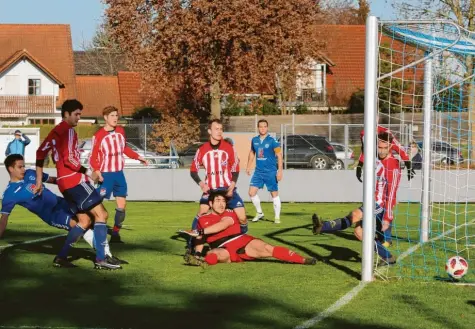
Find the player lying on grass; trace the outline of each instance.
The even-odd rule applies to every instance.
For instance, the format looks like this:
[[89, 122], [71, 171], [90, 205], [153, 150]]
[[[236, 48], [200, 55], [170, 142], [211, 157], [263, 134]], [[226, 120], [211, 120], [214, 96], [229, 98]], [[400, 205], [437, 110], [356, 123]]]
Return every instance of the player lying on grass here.
[[[392, 160], [396, 161], [389, 152], [390, 145], [387, 140], [379, 138], [387, 136], [387, 133], [378, 135], [378, 160], [376, 162], [375, 210], [376, 220], [376, 228], [375, 247], [378, 254], [381, 258], [381, 265], [389, 264], [393, 264], [397, 261], [383, 245], [384, 241], [384, 231], [388, 229], [390, 225], [390, 220], [387, 209], [391, 204], [387, 202], [388, 196], [388, 188], [385, 170], [385, 166], [383, 165], [383, 161], [387, 162]], [[345, 217], [336, 219], [331, 221], [321, 221], [317, 214], [313, 214], [312, 218], [314, 234], [334, 232], [344, 230], [354, 224], [356, 225], [354, 233], [359, 240], [362, 240], [363, 232], [362, 222], [363, 216], [363, 205], [353, 211]]]
[[[272, 257], [286, 262], [309, 265], [313, 265], [317, 262], [315, 258], [306, 258], [284, 247], [278, 246], [273, 246], [261, 240], [246, 234], [242, 234], [239, 220], [235, 212], [226, 209], [227, 200], [225, 192], [219, 192], [210, 193], [209, 200], [209, 204], [211, 212], [200, 217], [198, 221], [198, 229], [180, 232], [196, 238], [196, 252], [195, 256], [189, 255], [185, 255], [185, 263], [192, 265], [203, 265], [204, 262], [209, 265], [213, 265], [220, 263], [241, 262], [247, 260]], [[209, 244], [211, 249], [203, 259], [201, 255], [205, 243]]]
[[[22, 206], [39, 217], [47, 224], [51, 226], [69, 231], [76, 226], [77, 222], [75, 215], [70, 209], [68, 203], [62, 198], [56, 195], [45, 187], [41, 195], [35, 195], [33, 192], [36, 180], [36, 171], [31, 169], [25, 170], [24, 159], [22, 155], [16, 154], [12, 154], [5, 159], [4, 163], [10, 177], [10, 181], [3, 195], [0, 223], [0, 239], [3, 235], [8, 223], [9, 216], [16, 205]], [[55, 259], [54, 266], [59, 267], [76, 267], [71, 263], [58, 261], [58, 259], [66, 259], [71, 246], [69, 243], [65, 244]], [[86, 242], [94, 248], [94, 240], [93, 231], [84, 226], [84, 229], [88, 229], [83, 237]], [[108, 244], [106, 242], [105, 249], [108, 260], [118, 264], [128, 263], [120, 260], [112, 255]], [[43, 182], [56, 184], [56, 177], [49, 176], [48, 174], [43, 174]]]

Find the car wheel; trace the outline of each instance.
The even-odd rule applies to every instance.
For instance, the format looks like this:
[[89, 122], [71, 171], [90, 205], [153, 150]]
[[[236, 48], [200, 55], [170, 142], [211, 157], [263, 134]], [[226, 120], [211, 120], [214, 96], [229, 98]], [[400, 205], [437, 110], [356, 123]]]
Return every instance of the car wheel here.
[[172, 161], [171, 164], [171, 169], [178, 169], [179, 167], [179, 163], [175, 161]]
[[320, 155], [316, 155], [311, 158], [310, 163], [311, 167], [318, 170], [322, 170], [327, 169], [328, 164], [329, 162], [327, 157]]
[[448, 159], [447, 158], [443, 158], [441, 161], [441, 164], [446, 165], [449, 163]]
[[330, 167], [334, 170], [343, 170], [344, 168], [344, 163], [340, 160], [339, 159]]

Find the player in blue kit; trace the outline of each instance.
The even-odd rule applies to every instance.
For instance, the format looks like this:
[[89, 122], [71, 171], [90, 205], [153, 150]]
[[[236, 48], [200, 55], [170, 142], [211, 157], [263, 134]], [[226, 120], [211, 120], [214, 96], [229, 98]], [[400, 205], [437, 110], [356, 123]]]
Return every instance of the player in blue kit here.
[[[48, 225], [69, 231], [69, 230], [77, 225], [75, 218], [75, 214], [70, 208], [66, 200], [56, 195], [45, 187], [41, 195], [35, 195], [33, 191], [36, 186], [36, 171], [31, 169], [25, 170], [24, 160], [22, 155], [16, 154], [11, 154], [5, 160], [5, 166], [10, 176], [10, 181], [3, 195], [0, 223], [0, 239], [3, 235], [7, 226], [9, 216], [13, 209], [17, 205], [22, 206], [39, 217]], [[76, 266], [66, 260], [71, 244], [66, 243], [52, 264], [56, 267], [74, 267]], [[87, 230], [83, 237], [94, 249], [93, 230]], [[109, 247], [107, 243], [105, 249], [109, 261], [116, 263], [126, 263], [111, 255]], [[56, 178], [43, 173], [43, 182], [56, 184]], [[82, 229], [88, 229], [87, 226]]]
[[265, 217], [261, 207], [260, 199], [257, 193], [265, 184], [273, 199], [273, 205], [275, 214], [274, 223], [279, 224], [280, 222], [281, 201], [278, 192], [278, 182], [283, 178], [283, 161], [280, 144], [277, 140], [268, 134], [268, 123], [265, 119], [258, 120], [258, 127], [259, 135], [253, 138], [251, 142], [251, 148], [249, 153], [246, 172], [250, 175], [251, 171], [251, 166], [256, 158], [256, 168], [250, 182], [249, 193], [251, 200], [256, 209], [257, 213], [252, 221], [256, 222]]

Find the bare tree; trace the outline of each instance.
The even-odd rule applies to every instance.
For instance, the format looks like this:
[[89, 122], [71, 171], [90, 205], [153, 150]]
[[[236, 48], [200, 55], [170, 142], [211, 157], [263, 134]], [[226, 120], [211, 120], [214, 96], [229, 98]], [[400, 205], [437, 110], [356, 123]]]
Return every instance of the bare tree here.
[[352, 25], [361, 25], [365, 24], [366, 19], [370, 11], [370, 7], [367, 0], [325, 0], [320, 3], [323, 11], [325, 15], [324, 22], [327, 24]]

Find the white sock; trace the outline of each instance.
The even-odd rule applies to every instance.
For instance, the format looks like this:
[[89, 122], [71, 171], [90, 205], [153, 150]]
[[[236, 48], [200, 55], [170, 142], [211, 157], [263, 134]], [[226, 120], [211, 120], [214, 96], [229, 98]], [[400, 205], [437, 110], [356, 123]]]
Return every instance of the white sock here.
[[280, 219], [281, 205], [281, 201], [279, 196], [275, 196], [277, 197], [273, 198], [273, 204], [275, 215], [275, 219]]
[[[83, 239], [94, 249], [95, 249], [94, 234], [93, 230], [89, 229], [88, 229], [83, 236]], [[112, 257], [108, 241], [106, 239], [105, 246], [105, 254], [111, 257]]]
[[258, 195], [256, 194], [255, 196], [251, 197], [251, 200], [256, 209], [256, 210], [258, 214], [263, 214], [260, 202], [260, 199]]
[[94, 244], [94, 234], [93, 230], [89, 229], [84, 233], [83, 238], [91, 247], [91, 248], [95, 249]]

